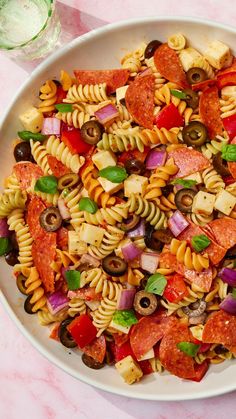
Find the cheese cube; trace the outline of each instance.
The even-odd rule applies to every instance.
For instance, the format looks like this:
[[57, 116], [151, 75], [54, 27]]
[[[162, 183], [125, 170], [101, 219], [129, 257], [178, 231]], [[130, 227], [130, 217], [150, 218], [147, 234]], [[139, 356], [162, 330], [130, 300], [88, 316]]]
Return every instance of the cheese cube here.
[[123, 187], [123, 183], [114, 183], [104, 178], [100, 177], [97, 178], [97, 179], [105, 191], [106, 192], [110, 194], [112, 194], [118, 191]]
[[138, 359], [138, 361], [141, 361], [150, 359], [155, 357], [155, 354], [153, 348], [152, 348], [147, 352], [143, 355], [143, 356]]
[[129, 333], [131, 326], [128, 326], [126, 327], [116, 323], [112, 320], [110, 324], [109, 323], [109, 327], [111, 327], [119, 332], [121, 332], [127, 334]]
[[200, 172], [195, 172], [197, 173], [194, 173], [183, 178], [185, 180], [192, 180], [196, 181], [196, 184], [200, 184], [203, 183], [202, 177]]
[[117, 104], [119, 104], [121, 100], [125, 98], [126, 92], [128, 88], [128, 85], [127, 85], [116, 89], [116, 100]]
[[132, 174], [124, 181], [124, 193], [125, 197], [129, 198], [133, 193], [136, 194], [143, 194], [148, 184], [148, 180], [146, 177], [138, 175]]
[[236, 204], [236, 197], [235, 197], [227, 191], [225, 190], [221, 190], [216, 196], [216, 200], [214, 206], [215, 209], [221, 212], [226, 215], [229, 215], [233, 209]]
[[93, 154], [92, 160], [98, 169], [99, 170], [101, 170], [109, 166], [116, 166], [117, 159], [114, 153], [110, 151], [99, 151], [99, 152], [94, 155]]
[[84, 242], [80, 240], [80, 237], [78, 232], [72, 231], [68, 231], [68, 247], [69, 253], [73, 254], [82, 255], [86, 253], [87, 253], [87, 244]]
[[194, 196], [192, 207], [192, 212], [196, 214], [204, 214], [208, 215], [212, 214], [214, 207], [215, 200], [215, 196], [212, 194], [206, 192], [200, 191]]
[[84, 223], [82, 223], [80, 231], [80, 239], [84, 242], [95, 246], [98, 247], [100, 246], [104, 235], [105, 230], [99, 227]]
[[200, 53], [196, 50], [193, 48], [189, 47], [180, 51], [179, 56], [181, 63], [185, 72], [187, 72], [190, 68], [194, 67], [194, 62], [198, 60], [198, 59], [202, 57]]
[[208, 48], [205, 53], [204, 56], [207, 60], [212, 66], [213, 67], [219, 70], [232, 64], [232, 56], [229, 47], [225, 44], [220, 41], [216, 40], [214, 40], [209, 44]]
[[35, 107], [31, 107], [25, 112], [19, 116], [19, 118], [25, 130], [30, 131], [34, 133], [39, 133], [37, 132], [41, 131], [43, 122], [43, 114], [36, 109]]
[[236, 98], [236, 86], [225, 86], [221, 91], [221, 95], [223, 99]]
[[131, 384], [135, 382], [135, 381], [139, 381], [140, 379], [143, 375], [141, 368], [139, 366], [134, 360], [131, 355], [130, 355], [115, 364], [115, 366], [121, 376], [127, 384]]

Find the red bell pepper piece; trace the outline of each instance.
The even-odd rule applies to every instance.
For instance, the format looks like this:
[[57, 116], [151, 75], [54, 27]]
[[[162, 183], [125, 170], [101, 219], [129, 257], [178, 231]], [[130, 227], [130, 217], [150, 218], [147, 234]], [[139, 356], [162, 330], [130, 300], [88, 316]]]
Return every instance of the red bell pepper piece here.
[[235, 85], [236, 83], [236, 71], [231, 71], [233, 72], [228, 72], [224, 74], [219, 75], [217, 78], [217, 85], [219, 90], [226, 86]]
[[197, 382], [200, 382], [206, 373], [209, 367], [209, 364], [207, 360], [206, 360], [201, 364], [195, 364], [194, 368], [195, 372], [195, 374], [193, 378], [189, 378], [189, 380]]
[[184, 125], [184, 120], [182, 116], [179, 112], [177, 107], [172, 103], [163, 108], [163, 109], [160, 113], [159, 112], [155, 118], [154, 123], [159, 129], [164, 128], [168, 130], [174, 127], [179, 127]]
[[235, 182], [235, 179], [231, 176], [225, 176], [227, 177], [223, 177], [223, 180], [226, 186], [227, 186]]
[[211, 344], [206, 343], [202, 343], [201, 341], [200, 346], [198, 350], [198, 353], [204, 353], [208, 351], [210, 349], [211, 345]]
[[62, 131], [61, 139], [70, 150], [72, 154], [87, 154], [90, 150], [92, 147], [91, 145], [86, 143], [82, 138], [81, 133], [79, 129], [69, 127], [64, 125]]
[[119, 346], [115, 346], [115, 360], [116, 362], [120, 361], [130, 355], [134, 359], [136, 360], [136, 358], [133, 352], [129, 341], [128, 341], [123, 344], [124, 345]]
[[183, 299], [183, 298], [189, 294], [185, 283], [182, 276], [179, 274], [175, 274], [167, 278], [167, 284], [164, 291], [163, 295], [169, 302], [173, 302], [176, 303]]
[[60, 325], [60, 322], [56, 322], [54, 326], [50, 333], [49, 338], [57, 341], [60, 341], [58, 334], [59, 329]]
[[193, 91], [203, 91], [210, 87], [214, 86], [216, 83], [217, 82], [216, 79], [210, 79], [197, 83], [193, 84], [191, 87]]
[[100, 336], [92, 341], [93, 342], [87, 345], [83, 348], [82, 349], [83, 352], [94, 359], [95, 360], [100, 363], [102, 363], [105, 357], [106, 353], [106, 340], [104, 335], [102, 335]]
[[138, 363], [144, 375], [146, 375], [150, 374], [154, 372], [150, 363], [149, 360], [145, 360], [143, 361], [139, 361]]
[[148, 153], [149, 153], [150, 149], [149, 147], [145, 147], [143, 152], [141, 152], [138, 150], [126, 151], [121, 154], [118, 159], [118, 163], [119, 163], [126, 164], [124, 163], [128, 160], [135, 159], [142, 161], [140, 162], [144, 162], [146, 158]]
[[63, 90], [62, 86], [58, 86], [57, 89], [57, 97], [56, 104], [58, 104], [63, 103], [63, 99], [65, 99], [67, 94], [67, 92]]
[[232, 140], [236, 135], [236, 114], [234, 114], [226, 118], [223, 118], [223, 123], [224, 127], [228, 133], [230, 140]]
[[236, 57], [234, 57], [233, 61], [231, 65], [231, 66], [228, 67], [222, 70], [218, 71], [217, 76], [217, 77], [224, 74], [228, 74], [227, 73], [236, 71]]
[[78, 317], [75, 318], [67, 327], [68, 330], [79, 347], [82, 348], [89, 344], [96, 338], [97, 330], [89, 316], [87, 314], [83, 314]]

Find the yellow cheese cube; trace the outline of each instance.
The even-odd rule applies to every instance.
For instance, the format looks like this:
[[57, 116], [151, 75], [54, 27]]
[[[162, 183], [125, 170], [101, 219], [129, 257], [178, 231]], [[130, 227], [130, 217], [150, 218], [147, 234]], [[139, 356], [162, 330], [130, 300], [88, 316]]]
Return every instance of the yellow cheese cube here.
[[219, 70], [230, 65], [232, 61], [232, 56], [230, 50], [228, 46], [222, 42], [217, 40], [213, 40], [210, 44], [204, 55], [204, 56], [207, 60], [212, 66], [213, 67]]
[[197, 173], [194, 173], [183, 178], [185, 180], [192, 180], [196, 181], [196, 184], [200, 184], [203, 183], [202, 177], [200, 172], [195, 172]]
[[232, 194], [225, 190], [221, 190], [216, 196], [216, 200], [214, 206], [215, 209], [221, 212], [226, 215], [229, 215], [233, 209], [236, 204], [236, 196], [235, 198]]
[[84, 223], [82, 223], [80, 231], [80, 240], [82, 240], [84, 242], [95, 246], [98, 247], [100, 246], [104, 235], [105, 230], [99, 227]]
[[179, 56], [180, 60], [184, 70], [184, 71], [188, 72], [187, 71], [194, 66], [194, 62], [203, 56], [196, 50], [193, 48], [189, 47], [180, 51]]
[[127, 198], [131, 196], [131, 194], [143, 194], [148, 184], [148, 180], [146, 177], [138, 175], [132, 174], [124, 181], [124, 194]]
[[143, 356], [138, 359], [138, 361], [141, 361], [150, 359], [155, 357], [155, 354], [153, 348], [152, 348], [147, 352], [143, 355]]
[[93, 154], [92, 160], [98, 169], [99, 170], [101, 170], [109, 166], [116, 166], [116, 164], [117, 160], [115, 154], [111, 151], [99, 151], [99, 152], [94, 155]]
[[121, 332], [127, 334], [129, 333], [131, 326], [128, 326], [126, 327], [116, 323], [112, 320], [109, 326], [109, 327], [113, 327], [111, 328], [118, 330], [116, 331]]
[[208, 215], [212, 214], [214, 207], [215, 200], [215, 196], [212, 194], [206, 192], [200, 191], [194, 196], [192, 207], [192, 212], [196, 214], [204, 214]]
[[82, 255], [86, 253], [87, 253], [87, 244], [81, 240], [78, 232], [72, 231], [68, 231], [68, 247], [69, 253], [73, 254]]
[[123, 187], [123, 183], [114, 183], [104, 178], [100, 177], [97, 178], [97, 179], [105, 191], [106, 192], [110, 194], [112, 194], [118, 191]]
[[116, 100], [117, 104], [119, 104], [122, 98], [123, 100], [125, 97], [126, 92], [128, 88], [128, 85], [127, 85], [116, 89]]
[[135, 381], [139, 381], [140, 379], [143, 375], [141, 368], [139, 366], [130, 355], [115, 364], [115, 366], [121, 376], [127, 384], [131, 384], [135, 382]]
[[236, 86], [225, 86], [221, 91], [221, 95], [223, 99], [236, 98]]
[[34, 133], [39, 133], [37, 132], [41, 131], [43, 122], [43, 114], [36, 109], [35, 107], [31, 107], [25, 112], [19, 116], [19, 118], [25, 130], [30, 131]]

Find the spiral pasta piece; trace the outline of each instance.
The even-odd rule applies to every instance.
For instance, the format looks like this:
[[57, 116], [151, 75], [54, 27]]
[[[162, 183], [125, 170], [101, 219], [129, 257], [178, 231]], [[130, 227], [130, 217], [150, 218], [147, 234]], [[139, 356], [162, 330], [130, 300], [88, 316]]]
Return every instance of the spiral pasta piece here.
[[97, 169], [96, 171], [95, 167], [92, 162], [89, 162], [89, 163], [83, 166], [80, 172], [81, 179], [83, 184], [89, 195], [96, 203], [104, 208], [108, 207], [106, 206], [111, 206], [115, 204], [115, 199], [114, 197], [110, 197], [108, 193], [105, 192], [100, 184], [96, 178], [94, 178], [94, 174], [97, 174]]
[[46, 203], [50, 205], [57, 206], [58, 201], [59, 197], [59, 193], [52, 194], [46, 193], [39, 191], [37, 191], [34, 189], [36, 181], [34, 178], [33, 180], [30, 188], [27, 189], [27, 192], [37, 196], [40, 198]]
[[67, 251], [62, 250], [60, 249], [56, 249], [57, 261], [58, 259], [61, 263], [63, 267], [67, 267], [71, 264], [75, 265], [78, 261], [78, 258], [74, 255], [71, 254]]
[[67, 103], [90, 102], [96, 102], [94, 103], [102, 102], [108, 100], [108, 97], [106, 91], [106, 83], [100, 83], [102, 84], [90, 85], [79, 85], [73, 84], [75, 85], [71, 86], [67, 93], [67, 95], [65, 99], [63, 99], [63, 102]]
[[81, 275], [81, 287], [88, 284], [92, 287], [95, 288], [95, 293], [101, 293], [103, 290], [104, 282], [106, 279], [106, 275], [101, 268], [95, 268], [87, 271], [83, 271]]
[[203, 180], [205, 185], [209, 192], [216, 193], [217, 193], [225, 187], [225, 184], [222, 178], [216, 171], [213, 167], [213, 166], [208, 167], [210, 168], [205, 169], [202, 173]]
[[65, 197], [64, 199], [65, 203], [68, 208], [71, 215], [71, 219], [70, 222], [73, 227], [77, 232], [80, 226], [84, 221], [83, 211], [80, 211], [78, 205], [81, 198], [81, 194], [80, 187], [75, 187], [77, 188], [72, 189]]
[[151, 358], [149, 361], [151, 365], [153, 372], [160, 373], [162, 373], [164, 369], [164, 368], [161, 363], [159, 359], [156, 356], [155, 358]]
[[46, 148], [47, 153], [50, 154], [55, 157], [74, 173], [78, 173], [80, 168], [84, 164], [85, 160], [86, 159], [82, 156], [77, 155], [79, 154], [72, 154], [67, 146], [58, 138], [52, 135], [48, 139], [45, 146]]
[[20, 209], [24, 209], [25, 207], [27, 197], [26, 193], [21, 191], [22, 190], [18, 190], [14, 191], [4, 191], [3, 194], [0, 194], [0, 218], [3, 218], [9, 215], [13, 210], [18, 208]]
[[171, 176], [177, 173], [178, 169], [178, 167], [174, 164], [174, 160], [173, 159], [169, 159], [164, 166], [158, 167], [149, 179], [149, 183], [145, 190], [144, 197], [144, 199], [149, 200], [153, 200], [158, 197], [162, 195], [162, 193], [161, 188], [165, 187], [170, 177]]
[[203, 214], [199, 214], [189, 213], [191, 214], [187, 214], [187, 217], [195, 224], [200, 226], [204, 226], [209, 223], [209, 222], [213, 220], [213, 214], [207, 215]]
[[168, 212], [176, 209], [177, 208], [175, 204], [175, 195], [172, 191], [167, 197], [163, 196], [163, 195], [159, 197], [158, 201], [155, 201], [160, 209], [163, 211]]
[[146, 47], [146, 43], [142, 43], [138, 49], [127, 54], [122, 58], [121, 62], [122, 68], [130, 70], [130, 74], [132, 77], [136, 76], [139, 71], [141, 70], [142, 64], [143, 63], [141, 63], [144, 58], [144, 54]]
[[31, 138], [30, 140], [31, 152], [33, 156], [34, 159], [38, 165], [43, 171], [45, 175], [52, 175], [52, 172], [48, 163], [48, 158], [47, 160], [48, 153], [46, 147], [43, 145], [38, 141], [33, 141]]
[[91, 314], [93, 318], [93, 322], [94, 326], [98, 329], [97, 337], [99, 337], [103, 332], [103, 331], [107, 329], [112, 320], [112, 318], [115, 312], [117, 303], [116, 300], [110, 300], [109, 298], [105, 297], [101, 302], [99, 308], [92, 313]]
[[236, 99], [233, 97], [231, 97], [227, 99], [220, 99], [220, 104], [221, 118], [223, 119], [233, 115], [236, 113]]
[[111, 125], [106, 128], [106, 132], [111, 134], [115, 134], [115, 132], [119, 129], [126, 130], [132, 127], [129, 121], [124, 121], [116, 120], [118, 121], [114, 121]]
[[145, 59], [145, 63], [148, 69], [149, 68], [150, 68], [155, 79], [155, 89], [157, 89], [161, 87], [166, 81], [165, 79], [160, 73], [156, 67], [154, 61], [154, 57], [152, 57], [148, 59]]
[[84, 123], [89, 121], [90, 119], [90, 114], [84, 112], [77, 109], [75, 109], [71, 112], [59, 112], [54, 116], [58, 119], [62, 121], [70, 126], [72, 126], [76, 128], [81, 128]]
[[38, 311], [37, 314], [40, 325], [45, 326], [55, 322], [61, 322], [65, 319], [66, 319], [68, 315], [67, 310], [63, 310], [54, 315], [50, 313], [48, 309], [45, 307], [43, 307], [43, 309]]
[[226, 185], [226, 189], [225, 187], [226, 191], [227, 191], [236, 197], [236, 182], [235, 182], [227, 186]]
[[200, 272], [204, 269], [208, 269], [209, 265], [209, 262], [208, 255], [204, 256], [201, 255], [191, 251], [190, 247], [187, 246], [187, 242], [185, 240], [181, 241], [174, 238], [171, 242], [170, 247], [170, 252], [175, 255], [176, 255], [177, 261], [184, 264], [184, 267], [185, 265], [187, 269], [193, 269], [199, 272]]
[[169, 36], [167, 41], [168, 45], [170, 48], [176, 50], [174, 51], [179, 51], [185, 48], [186, 44], [186, 38], [180, 33], [176, 33], [170, 36]]
[[89, 247], [88, 252], [90, 255], [99, 259], [102, 259], [112, 253], [114, 249], [116, 249], [119, 243], [122, 239], [124, 235], [124, 231], [121, 230], [114, 226], [107, 226], [107, 228], [105, 232], [103, 237], [102, 242], [99, 248], [92, 245]]
[[128, 208], [130, 213], [134, 213], [139, 216], [146, 219], [146, 221], [150, 223], [157, 230], [167, 226], [167, 219], [165, 214], [152, 202], [150, 202], [144, 198], [138, 195], [132, 194], [127, 203]]
[[7, 192], [13, 192], [19, 190], [20, 188], [19, 182], [15, 174], [16, 173], [13, 173], [5, 179], [4, 183], [5, 189], [4, 191]]
[[29, 228], [24, 219], [24, 213], [22, 209], [16, 209], [12, 211], [8, 217], [9, 230], [15, 231], [16, 235], [17, 242], [19, 247], [19, 255], [18, 257], [19, 263], [14, 266], [14, 271], [19, 271], [23, 267], [30, 267], [33, 265], [32, 250], [32, 246], [33, 240], [30, 233]]
[[[39, 310], [43, 309], [45, 306], [47, 301], [44, 290], [42, 286], [42, 282], [40, 278], [37, 270], [36, 267], [31, 267], [28, 271], [28, 275], [26, 275], [27, 278], [25, 282], [26, 292], [27, 295], [32, 295], [30, 302], [32, 306], [32, 312], [36, 313]], [[22, 273], [25, 274], [25, 270], [23, 270]]]
[[97, 225], [115, 225], [116, 223], [120, 223], [125, 218], [127, 218], [128, 214], [128, 208], [123, 204], [118, 204], [109, 208], [102, 208], [98, 210], [95, 214], [91, 214], [85, 211], [84, 210], [83, 216], [85, 221], [90, 224]]
[[120, 103], [117, 106], [117, 108], [119, 113], [119, 117], [120, 121], [125, 122], [123, 121], [127, 121], [131, 122], [132, 120], [132, 118], [128, 110], [125, 106]]
[[171, 315], [179, 309], [179, 308], [188, 306], [193, 303], [197, 301], [202, 298], [203, 298], [204, 294], [203, 292], [199, 291], [194, 291], [191, 287], [187, 287], [188, 291], [188, 296], [184, 297], [182, 300], [177, 303], [170, 302], [165, 300], [162, 298], [160, 302], [162, 303], [160, 304], [168, 310], [167, 315], [169, 316]]
[[73, 297], [69, 302], [68, 314], [70, 317], [74, 317], [79, 314], [86, 314], [86, 306], [85, 301], [77, 297]]
[[221, 152], [223, 145], [228, 143], [228, 137], [216, 136], [216, 139], [211, 141], [212, 142], [207, 143], [202, 146], [201, 147], [201, 151], [204, 156], [210, 160], [213, 156], [219, 152]]
[[106, 279], [104, 282], [102, 292], [102, 297], [104, 298], [106, 297], [111, 300], [117, 300], [121, 290], [123, 289], [122, 285], [120, 284]]
[[40, 90], [40, 94], [39, 96], [42, 102], [38, 105], [38, 110], [43, 113], [48, 113], [54, 111], [55, 107], [55, 104], [57, 100], [57, 87], [53, 80], [48, 80], [41, 86]]

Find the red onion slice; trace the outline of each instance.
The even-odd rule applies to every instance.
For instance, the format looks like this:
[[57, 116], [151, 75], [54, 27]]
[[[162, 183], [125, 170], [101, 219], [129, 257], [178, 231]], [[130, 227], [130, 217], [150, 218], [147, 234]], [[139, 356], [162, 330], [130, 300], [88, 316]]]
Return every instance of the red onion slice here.
[[54, 117], [50, 117], [48, 118], [44, 118], [43, 124], [42, 128], [41, 133], [45, 135], [60, 135], [61, 125], [61, 121], [58, 119]]
[[122, 310], [131, 309], [133, 306], [134, 297], [136, 293], [136, 290], [134, 289], [123, 289], [125, 290], [121, 290], [119, 298], [118, 297], [117, 308], [118, 310]]
[[47, 305], [49, 310], [53, 315], [55, 314], [64, 308], [68, 306], [68, 298], [60, 291], [56, 291], [47, 298]]
[[221, 269], [218, 275], [222, 280], [224, 282], [228, 284], [233, 287], [235, 287], [236, 285], [236, 271], [232, 269], [226, 267]]
[[181, 213], [180, 211], [176, 210], [174, 214], [170, 217], [168, 221], [168, 225], [171, 231], [175, 237], [179, 236], [179, 234], [183, 232], [189, 225], [189, 223]]
[[143, 252], [141, 256], [141, 268], [150, 273], [155, 273], [158, 266], [159, 260], [159, 254], [155, 253], [153, 253]]
[[228, 294], [226, 297], [219, 306], [222, 309], [227, 312], [231, 314], [236, 314], [236, 298], [234, 298], [232, 294]]
[[154, 169], [160, 166], [163, 166], [166, 160], [167, 155], [166, 151], [161, 150], [157, 150], [157, 148], [156, 148], [152, 150], [151, 150], [146, 159], [146, 167], [149, 171], [150, 170]]
[[118, 117], [119, 117], [119, 112], [117, 108], [112, 104], [109, 104], [98, 110], [99, 111], [94, 112], [94, 114], [99, 122], [102, 124], [105, 124], [113, 120]]
[[136, 247], [134, 243], [129, 243], [127, 244], [121, 248], [123, 255], [125, 260], [130, 261], [128, 260], [132, 260], [140, 256], [142, 252], [142, 250], [137, 247]]
[[4, 218], [0, 219], [0, 238], [8, 238], [10, 234], [10, 233], [7, 222], [7, 218]]

